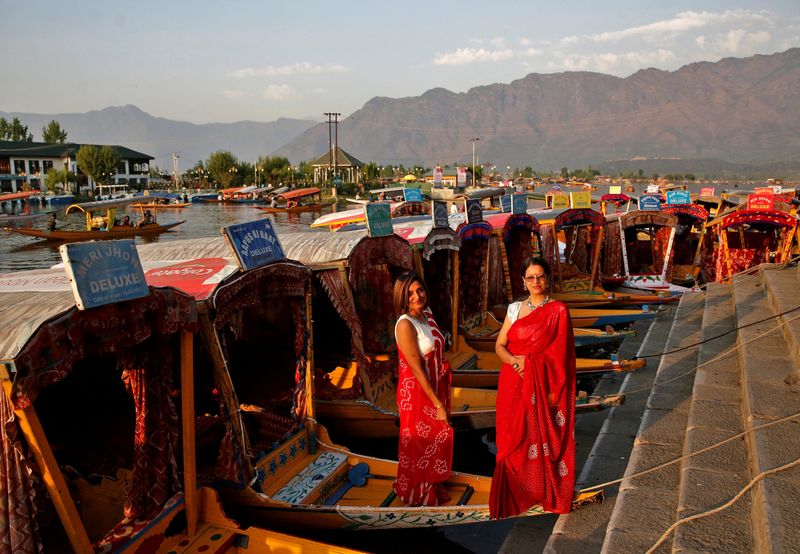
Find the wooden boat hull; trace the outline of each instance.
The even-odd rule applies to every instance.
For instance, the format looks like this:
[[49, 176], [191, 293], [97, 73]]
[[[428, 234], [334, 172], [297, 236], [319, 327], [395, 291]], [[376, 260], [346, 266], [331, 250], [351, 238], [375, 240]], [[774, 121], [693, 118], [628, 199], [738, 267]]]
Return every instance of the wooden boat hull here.
[[46, 240], [59, 241], [109, 240], [139, 236], [148, 236], [160, 234], [185, 222], [183, 220], [165, 225], [148, 225], [141, 227], [129, 227], [118, 226], [106, 231], [89, 231], [61, 230], [49, 231], [37, 229], [18, 229], [6, 228], [5, 230], [23, 235]]
[[186, 207], [190, 205], [190, 203], [172, 203], [168, 204], [146, 203], [138, 203], [136, 204], [131, 204], [132, 207], [147, 209], [163, 210], [172, 209], [181, 209]]
[[260, 210], [269, 213], [294, 213], [316, 211], [320, 211], [330, 204], [311, 204], [309, 205], [299, 206], [292, 208], [288, 208], [274, 207], [276, 208], [261, 206], [254, 206]]
[[[316, 529], [367, 530], [419, 528], [480, 522], [490, 519], [488, 504], [491, 477], [452, 472], [444, 486], [451, 499], [443, 506], [406, 507], [394, 496], [392, 487], [397, 474], [397, 462], [353, 454], [332, 444], [321, 426], [316, 450], [312, 455], [307, 432], [300, 432], [256, 463], [266, 476], [262, 485], [263, 495], [251, 489], [220, 488], [223, 503], [234, 518], [246, 519], [256, 525], [288, 531]], [[573, 509], [602, 500], [602, 491], [595, 493], [582, 493], [574, 500]], [[546, 513], [537, 505], [518, 517], [540, 515]], [[369, 472], [363, 478], [350, 483], [356, 467]]]
[[[502, 363], [495, 352], [477, 352], [477, 369], [453, 369], [453, 385], [460, 387], [485, 388], [497, 388]], [[614, 361], [609, 359], [576, 358], [576, 370], [577, 376], [582, 377], [601, 375], [607, 373], [626, 372], [645, 367], [646, 363], [645, 359], [633, 360], [624, 360]]]
[[[199, 506], [197, 530], [193, 536], [188, 536], [185, 530], [185, 504], [182, 495], [142, 529], [133, 531], [125, 543], [115, 543], [115, 551], [148, 552], [154, 543], [159, 545], [158, 552], [238, 552], [242, 538], [246, 538], [249, 552], [256, 554], [263, 554], [280, 551], [289, 554], [313, 553], [320, 554], [359, 552], [360, 551], [324, 543], [254, 526], [244, 529], [224, 513], [217, 492], [207, 487], [201, 487], [198, 491]], [[123, 533], [129, 532], [127, 528], [119, 531]], [[177, 533], [175, 529], [184, 529]]]
[[[613, 325], [629, 323], [644, 319], [650, 319], [658, 316], [657, 312], [643, 309], [638, 310], [575, 308], [569, 308], [570, 317], [574, 328], [593, 327], [604, 327], [607, 325]], [[505, 318], [507, 306], [493, 306], [491, 312], [486, 315], [491, 315], [491, 320], [487, 318], [488, 323], [485, 327], [489, 328], [498, 324]], [[476, 339], [480, 335], [474, 335]], [[482, 332], [482, 335], [487, 334]]]
[[[348, 400], [325, 400], [317, 399], [317, 416], [335, 436], [346, 436], [364, 438], [390, 438], [399, 436], [399, 418], [393, 398], [386, 398], [382, 407], [364, 399]], [[467, 388], [454, 386], [451, 392], [451, 421], [457, 429], [488, 429], [494, 427], [495, 421], [496, 391], [491, 390]]]
[[[586, 327], [588, 328], [573, 328], [575, 347], [594, 346], [622, 341], [626, 336], [634, 335], [633, 331], [613, 331], [609, 332], [604, 330]], [[494, 352], [497, 333], [479, 336], [464, 332], [464, 339], [468, 345], [478, 351], [485, 352]]]

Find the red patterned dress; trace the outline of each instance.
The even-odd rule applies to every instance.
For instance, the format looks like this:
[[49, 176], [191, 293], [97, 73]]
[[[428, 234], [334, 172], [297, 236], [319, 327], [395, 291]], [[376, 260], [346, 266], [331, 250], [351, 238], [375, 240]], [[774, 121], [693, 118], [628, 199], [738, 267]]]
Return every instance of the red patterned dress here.
[[[408, 506], [439, 505], [449, 500], [442, 483], [449, 478], [452, 465], [453, 443], [453, 430], [447, 421], [436, 420], [436, 409], [417, 381], [406, 359], [398, 347], [399, 366], [398, 371], [397, 402], [400, 421], [400, 434], [398, 452], [399, 465], [394, 490], [403, 503]], [[427, 324], [423, 324], [414, 318], [403, 315], [397, 320], [408, 319], [417, 330], [417, 343], [424, 360], [428, 380], [442, 405], [450, 412], [450, 395], [451, 375], [449, 363], [444, 357], [444, 338], [434, 320], [430, 310], [426, 308]]]
[[502, 366], [498, 387], [496, 422], [496, 439], [497, 447], [496, 466], [491, 487], [489, 504], [491, 517], [500, 518], [518, 515], [537, 505], [550, 512], [567, 513], [571, 508], [575, 478], [575, 448], [574, 433], [576, 370], [573, 331], [567, 307], [561, 302], [551, 301], [522, 318], [516, 320], [508, 331], [508, 349], [512, 355], [525, 355], [525, 369], [522, 377], [507, 363]]

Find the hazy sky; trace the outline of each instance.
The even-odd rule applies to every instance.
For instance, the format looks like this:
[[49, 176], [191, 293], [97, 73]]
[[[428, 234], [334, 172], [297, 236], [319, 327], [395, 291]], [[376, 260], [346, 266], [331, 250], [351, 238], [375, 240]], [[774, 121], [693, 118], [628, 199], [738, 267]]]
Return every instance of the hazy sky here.
[[271, 121], [283, 116], [323, 120], [322, 112], [341, 112], [344, 118], [375, 96], [397, 97], [416, 96], [436, 86], [463, 93], [473, 86], [510, 82], [533, 72], [550, 73], [581, 69], [625, 77], [646, 66], [672, 71], [690, 62], [773, 53], [800, 46], [800, 0], [751, 1], [619, 0], [554, 1], [356, 0], [321, 1], [165, 0], [50, 2], [42, 0], [0, 0], [3, 28], [0, 50], [4, 61], [0, 91], [0, 112], [71, 113], [132, 104], [155, 116], [194, 122]]

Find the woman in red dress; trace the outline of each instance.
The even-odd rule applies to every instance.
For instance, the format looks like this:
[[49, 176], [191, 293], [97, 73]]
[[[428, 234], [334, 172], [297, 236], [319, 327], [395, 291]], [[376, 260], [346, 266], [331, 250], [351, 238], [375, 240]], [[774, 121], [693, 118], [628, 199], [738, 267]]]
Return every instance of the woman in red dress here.
[[496, 425], [496, 465], [490, 493], [490, 514], [494, 519], [519, 515], [537, 504], [550, 513], [568, 513], [571, 508], [575, 478], [574, 443], [575, 386], [576, 382], [574, 339], [568, 309], [563, 303], [549, 298], [550, 267], [542, 258], [528, 258], [523, 262], [521, 271], [529, 297], [524, 301], [510, 304], [496, 343], [496, 352], [503, 362], [498, 385]]
[[439, 505], [449, 500], [442, 483], [449, 478], [452, 464], [453, 442], [453, 430], [448, 421], [450, 398], [451, 373], [449, 363], [444, 357], [444, 339], [427, 305], [428, 291], [420, 276], [415, 272], [406, 272], [395, 281], [393, 294], [394, 304], [399, 317], [395, 327], [399, 363], [398, 372], [397, 399], [400, 421], [400, 433], [398, 453], [399, 466], [394, 490], [406, 506]]

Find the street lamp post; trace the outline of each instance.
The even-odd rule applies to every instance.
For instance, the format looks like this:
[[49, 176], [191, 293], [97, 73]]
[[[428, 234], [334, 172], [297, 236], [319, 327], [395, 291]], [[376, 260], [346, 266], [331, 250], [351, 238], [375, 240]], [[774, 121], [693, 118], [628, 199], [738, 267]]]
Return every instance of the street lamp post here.
[[470, 139], [470, 141], [472, 144], [472, 185], [475, 186], [475, 167], [476, 163], [475, 148], [476, 142], [480, 140], [478, 137]]

